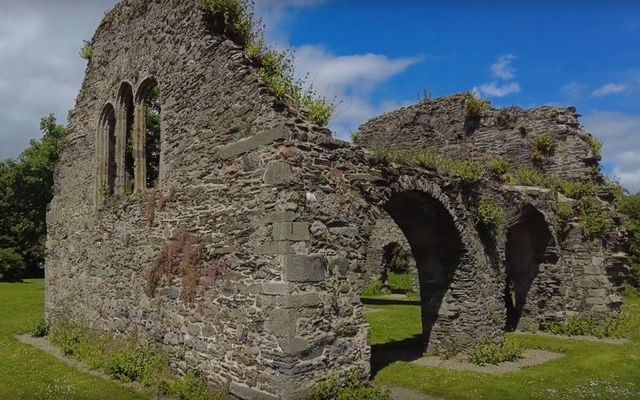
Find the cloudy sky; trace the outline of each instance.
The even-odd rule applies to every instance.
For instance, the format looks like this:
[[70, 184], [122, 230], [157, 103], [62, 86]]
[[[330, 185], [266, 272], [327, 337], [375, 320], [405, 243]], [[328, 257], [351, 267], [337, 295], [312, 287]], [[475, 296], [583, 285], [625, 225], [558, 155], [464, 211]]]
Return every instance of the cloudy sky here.
[[[309, 73], [309, 80], [318, 92], [341, 101], [332, 127], [339, 137], [348, 139], [361, 123], [380, 113], [415, 102], [425, 89], [436, 97], [473, 90], [497, 106], [575, 105], [583, 116], [581, 122], [604, 142], [605, 170], [634, 192], [640, 189], [640, 2], [632, 0], [600, 1], [544, 0], [515, 2], [497, 0], [444, 2], [405, 1], [377, 0], [258, 0], [257, 8], [266, 23], [269, 41], [280, 47], [292, 47], [296, 53], [298, 74]], [[39, 117], [52, 111], [64, 122], [80, 86], [86, 64], [78, 55], [83, 40], [91, 37], [101, 18], [117, 0], [0, 0], [0, 158], [16, 157], [33, 137], [38, 137]]]

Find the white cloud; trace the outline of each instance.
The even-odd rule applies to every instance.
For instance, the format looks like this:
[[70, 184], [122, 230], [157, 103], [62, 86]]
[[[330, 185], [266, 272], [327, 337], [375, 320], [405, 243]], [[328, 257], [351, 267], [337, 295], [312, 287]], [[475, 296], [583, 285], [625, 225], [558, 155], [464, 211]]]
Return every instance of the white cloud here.
[[289, 38], [285, 28], [286, 22], [292, 18], [297, 10], [304, 7], [312, 7], [326, 2], [328, 0], [256, 0], [255, 5], [255, 13], [260, 18], [266, 29], [266, 34], [272, 43], [276, 44], [280, 47], [284, 47], [289, 42]]
[[373, 101], [372, 94], [376, 87], [403, 72], [420, 61], [419, 57], [393, 59], [383, 55], [373, 54], [335, 55], [320, 46], [305, 45], [296, 50], [295, 70], [301, 77], [307, 74], [307, 81], [317, 93], [330, 99], [336, 99], [340, 102], [335, 116], [330, 125], [331, 129], [342, 139], [349, 139], [350, 135], [363, 123], [380, 113], [392, 110], [408, 103], [385, 100], [378, 102]]
[[106, 10], [110, 9], [118, 0], [98, 0], [81, 2], [74, 0], [58, 0], [54, 2], [46, 0], [3, 0], [0, 16], [0, 122], [0, 159], [17, 156], [26, 146], [31, 138], [39, 137], [39, 118], [45, 114], [54, 113], [60, 121], [65, 121], [68, 110], [72, 107], [83, 78], [86, 62], [79, 57], [78, 53], [84, 39], [90, 38]]
[[633, 192], [640, 190], [640, 115], [615, 112], [593, 112], [582, 118], [582, 122], [588, 130], [601, 139], [603, 143], [603, 162], [614, 166], [613, 171], [615, 178], [619, 179], [621, 184], [629, 190]]
[[568, 98], [572, 100], [577, 100], [583, 98], [587, 92], [588, 88], [584, 84], [576, 82], [571, 82], [562, 86], [559, 91], [563, 95]]
[[478, 87], [474, 87], [473, 92], [482, 95], [480, 96], [495, 97], [504, 97], [508, 95], [518, 93], [521, 89], [519, 84], [514, 82], [501, 85], [495, 82], [483, 84]]
[[491, 76], [497, 79], [497, 80], [477, 86], [472, 89], [473, 93], [480, 97], [497, 97], [499, 98], [520, 92], [521, 88], [518, 82], [515, 81], [515, 70], [510, 63], [517, 57], [511, 53], [506, 55], [500, 56], [496, 62], [490, 66]]
[[508, 54], [499, 57], [495, 63], [491, 65], [490, 70], [493, 77], [502, 80], [511, 80], [515, 78], [515, 69], [511, 66], [512, 61], [516, 58], [514, 54]]
[[608, 83], [598, 88], [592, 92], [591, 97], [603, 97], [615, 94], [619, 94], [624, 92], [628, 89], [628, 85], [620, 84]]

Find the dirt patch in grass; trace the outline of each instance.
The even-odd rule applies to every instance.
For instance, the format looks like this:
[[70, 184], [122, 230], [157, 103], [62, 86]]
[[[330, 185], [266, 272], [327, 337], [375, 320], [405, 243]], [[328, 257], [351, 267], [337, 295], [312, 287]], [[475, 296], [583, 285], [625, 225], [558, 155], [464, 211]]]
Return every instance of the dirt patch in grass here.
[[436, 356], [431, 356], [423, 357], [412, 362], [418, 365], [456, 370], [464, 370], [495, 375], [500, 375], [521, 370], [521, 369], [546, 363], [557, 359], [563, 357], [563, 354], [542, 350], [536, 350], [530, 349], [524, 351], [521, 359], [516, 361], [510, 361], [501, 363], [497, 365], [490, 365], [480, 366], [471, 363], [462, 358], [457, 357], [446, 360]]

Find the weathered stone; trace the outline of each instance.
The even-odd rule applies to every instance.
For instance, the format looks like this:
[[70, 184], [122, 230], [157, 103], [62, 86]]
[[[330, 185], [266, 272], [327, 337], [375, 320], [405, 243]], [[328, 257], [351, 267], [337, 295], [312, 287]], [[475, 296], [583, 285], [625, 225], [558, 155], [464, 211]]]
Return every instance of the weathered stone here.
[[[370, 349], [360, 293], [374, 279], [380, 279], [392, 257], [383, 250], [392, 241], [413, 252], [407, 263], [421, 289], [422, 323], [426, 350], [457, 349], [467, 353], [485, 340], [501, 340], [508, 321], [510, 327], [541, 326], [586, 313], [604, 319], [616, 314], [620, 306], [619, 294], [628, 270], [623, 231], [616, 224], [598, 240], [586, 239], [577, 217], [561, 228], [556, 214], [559, 203], [574, 203], [547, 189], [506, 187], [487, 178], [473, 184], [450, 174], [405, 163], [401, 157], [390, 163], [365, 148], [331, 138], [331, 132], [312, 123], [295, 104], [272, 93], [247, 55], [204, 16], [197, 0], [171, 1], [124, 0], [108, 14], [93, 38], [94, 55], [72, 114], [56, 174], [55, 191], [47, 217], [46, 312], [52, 324], [60, 317], [84, 320], [125, 337], [133, 332], [166, 348], [177, 368], [197, 371], [213, 384], [228, 385], [239, 398], [292, 398], [333, 373], [361, 367], [368, 373]], [[465, 96], [453, 96], [391, 112], [364, 125], [355, 139], [360, 145], [408, 149], [436, 147], [445, 157], [462, 160], [507, 158], [514, 169], [532, 166], [532, 144], [545, 131], [557, 139], [557, 150], [535, 168], [561, 177], [600, 182], [587, 134], [580, 126], [574, 110], [545, 107], [528, 111], [488, 109], [472, 132], [465, 116]], [[161, 161], [146, 160], [145, 101], [156, 84], [161, 87]], [[503, 209], [509, 225], [496, 230], [479, 228], [476, 197]], [[609, 194], [599, 191], [603, 211], [615, 217]], [[159, 169], [158, 187], [147, 187], [148, 172]], [[517, 305], [522, 313], [519, 322], [511, 310]]]
[[284, 262], [283, 265], [284, 279], [291, 282], [319, 282], [325, 280], [325, 264], [323, 258], [320, 256], [288, 255], [283, 258]]
[[270, 161], [267, 165], [264, 177], [264, 183], [268, 185], [279, 185], [286, 184], [290, 183], [293, 179], [293, 173], [291, 167], [288, 163], [279, 161]]
[[275, 309], [277, 310], [273, 310], [267, 322], [267, 329], [274, 335], [278, 337], [292, 337], [296, 335], [297, 311], [291, 310]]
[[289, 134], [285, 127], [276, 127], [255, 135], [248, 138], [232, 144], [224, 146], [218, 149], [217, 156], [222, 159], [229, 159], [250, 151], [254, 150], [278, 140], [284, 139], [288, 138]]

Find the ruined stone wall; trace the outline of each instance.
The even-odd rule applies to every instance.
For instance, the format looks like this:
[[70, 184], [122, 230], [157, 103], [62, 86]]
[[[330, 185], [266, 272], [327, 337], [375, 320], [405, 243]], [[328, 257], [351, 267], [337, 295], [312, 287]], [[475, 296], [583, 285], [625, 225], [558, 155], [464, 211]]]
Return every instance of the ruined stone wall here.
[[[305, 115], [272, 96], [240, 48], [210, 29], [194, 1], [126, 0], [107, 15], [93, 39], [94, 54], [74, 110], [56, 178], [55, 195], [48, 214], [47, 313], [52, 323], [65, 317], [122, 335], [135, 332], [160, 344], [170, 353], [173, 366], [181, 371], [196, 369], [213, 383], [229, 384], [232, 392], [242, 398], [301, 398], [320, 378], [356, 367], [369, 371], [368, 329], [359, 295], [368, 281], [366, 254], [372, 229], [386, 210], [397, 218], [418, 260], [422, 289], [438, 269], [445, 272], [447, 285], [439, 292], [423, 292], [423, 321], [428, 322], [424, 344], [434, 350], [450, 348], [469, 350], [486, 338], [500, 339], [505, 322], [504, 234], [497, 233], [490, 242], [478, 231], [473, 207], [480, 192], [515, 214], [527, 204], [543, 211], [551, 223], [557, 198], [534, 197], [521, 191], [508, 192], [488, 181], [472, 190], [457, 179], [419, 168], [388, 164], [362, 149], [330, 138], [326, 130], [306, 123]], [[160, 186], [131, 195], [115, 195], [102, 204], [97, 196], [98, 122], [106, 102], [114, 103], [121, 83], [128, 80], [135, 89], [149, 76], [158, 82], [162, 100], [162, 148]], [[572, 256], [562, 259], [563, 268], [547, 268], [563, 298], [537, 308], [561, 321], [571, 311], [609, 313], [617, 304], [610, 299], [616, 288], [606, 276], [605, 268], [614, 262], [604, 246], [596, 261], [578, 229]], [[444, 270], [427, 242], [420, 242], [422, 226], [410, 223], [413, 215], [419, 217], [431, 238], [438, 233], [428, 226], [447, 226], [449, 236], [462, 245], [454, 266]], [[202, 246], [202, 260], [187, 252], [189, 244]], [[168, 257], [181, 262], [162, 270]], [[414, 208], [391, 207], [395, 204], [414, 204]], [[587, 269], [591, 278], [580, 280]]]
[[[599, 159], [588, 142], [591, 135], [583, 129], [578, 120], [578, 116], [574, 108], [543, 107], [529, 110], [524, 110], [516, 107], [502, 110], [491, 108], [485, 111], [477, 129], [469, 129], [465, 115], [465, 101], [469, 95], [456, 95], [422, 103], [385, 114], [362, 125], [353, 139], [355, 143], [370, 148], [386, 147], [411, 149], [434, 148], [440, 153], [455, 159], [492, 160], [499, 157], [509, 161], [513, 168], [535, 167], [545, 172], [569, 179], [598, 179], [597, 166]], [[557, 148], [553, 154], [546, 155], [543, 163], [535, 163], [532, 147], [537, 137], [547, 132], [556, 139]]]

